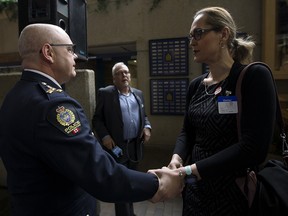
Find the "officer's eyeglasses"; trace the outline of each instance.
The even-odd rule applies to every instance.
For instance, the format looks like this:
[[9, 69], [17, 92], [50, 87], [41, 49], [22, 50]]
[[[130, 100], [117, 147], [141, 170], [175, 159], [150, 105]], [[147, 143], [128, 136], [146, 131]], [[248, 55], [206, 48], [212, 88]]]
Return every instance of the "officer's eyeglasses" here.
[[190, 43], [193, 38], [197, 41], [198, 41], [202, 38], [203, 34], [208, 33], [208, 32], [217, 30], [217, 28], [213, 28], [207, 29], [198, 28], [194, 30], [192, 34], [191, 32], [188, 36], [189, 42], [190, 40]]
[[55, 44], [51, 43], [48, 45], [53, 46], [66, 46], [69, 53], [73, 55], [75, 54], [76, 44]]

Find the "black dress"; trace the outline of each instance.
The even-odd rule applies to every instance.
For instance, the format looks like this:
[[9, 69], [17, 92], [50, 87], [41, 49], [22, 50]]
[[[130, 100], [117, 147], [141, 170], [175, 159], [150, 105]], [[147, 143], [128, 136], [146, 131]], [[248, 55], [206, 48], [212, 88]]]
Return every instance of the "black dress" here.
[[[219, 95], [225, 95], [227, 88], [228, 80], [224, 80], [217, 84], [207, 87], [202, 83], [200, 84], [190, 102], [188, 110], [188, 117], [195, 134], [195, 144], [192, 153], [193, 161], [198, 161], [206, 158], [218, 152], [237, 141], [237, 130], [235, 114], [224, 114], [220, 115], [218, 112], [218, 104], [217, 99]], [[229, 216], [245, 215], [247, 212], [247, 201], [235, 183], [235, 177], [237, 173], [215, 178], [211, 178], [199, 181], [196, 184], [187, 182], [183, 195], [184, 202], [183, 211], [183, 216], [206, 216], [210, 215]]]

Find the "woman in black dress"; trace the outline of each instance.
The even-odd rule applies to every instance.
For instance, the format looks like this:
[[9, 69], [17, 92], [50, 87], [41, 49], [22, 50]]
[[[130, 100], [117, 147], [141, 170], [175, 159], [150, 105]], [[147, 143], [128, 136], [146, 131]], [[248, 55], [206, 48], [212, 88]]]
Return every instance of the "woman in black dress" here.
[[268, 148], [273, 138], [276, 104], [276, 97], [272, 77], [266, 66], [258, 65], [251, 66], [246, 73], [242, 82], [241, 138], [238, 140], [236, 117], [238, 101], [235, 97], [235, 88], [238, 75], [247, 63], [251, 62], [253, 49], [255, 44], [250, 37], [242, 38], [236, 38], [236, 25], [228, 11], [219, 7], [208, 7], [197, 12], [192, 23], [189, 36], [190, 44], [194, 54], [194, 62], [208, 64], [209, 72], [198, 77], [191, 81], [187, 94], [186, 111], [182, 131], [177, 139], [172, 158], [168, 167], [172, 169], [180, 168], [180, 174], [187, 177], [185, 188], [183, 192], [183, 216], [207, 216], [211, 215], [228, 216], [247, 215], [249, 209], [247, 200], [235, 182], [237, 177], [244, 176], [248, 167], [255, 167], [264, 161], [267, 155]]

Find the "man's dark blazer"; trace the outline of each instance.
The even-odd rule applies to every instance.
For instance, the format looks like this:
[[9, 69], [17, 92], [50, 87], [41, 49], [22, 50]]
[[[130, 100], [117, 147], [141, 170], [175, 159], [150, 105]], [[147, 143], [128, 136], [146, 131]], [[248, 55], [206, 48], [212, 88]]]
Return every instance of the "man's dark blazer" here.
[[156, 175], [143, 173], [128, 169], [115, 161], [100, 145], [93, 134], [88, 121], [80, 104], [68, 95], [49, 79], [35, 72], [24, 71], [20, 80], [7, 95], [0, 109], [0, 156], [4, 163], [8, 175], [7, 179], [8, 189], [11, 195], [13, 216], [39, 215], [43, 216], [48, 215], [75, 216], [88, 215], [92, 216], [96, 214], [95, 198], [107, 202], [136, 202], [151, 199], [158, 189], [158, 181]]
[[[114, 141], [124, 152], [124, 158], [126, 153], [126, 148], [123, 135], [124, 134], [123, 129], [123, 122], [119, 98], [119, 93], [117, 89], [113, 84], [104, 88], [100, 88], [98, 91], [96, 101], [97, 101], [96, 105], [96, 109], [93, 117], [92, 124], [100, 143], [105, 136], [110, 135]], [[135, 97], [140, 109], [140, 129], [137, 136], [139, 145], [140, 145], [141, 133], [145, 125], [151, 125], [147, 117], [145, 112], [144, 99], [142, 91], [138, 89], [130, 87], [130, 91]], [[135, 150], [138, 158], [143, 154], [141, 146]]]

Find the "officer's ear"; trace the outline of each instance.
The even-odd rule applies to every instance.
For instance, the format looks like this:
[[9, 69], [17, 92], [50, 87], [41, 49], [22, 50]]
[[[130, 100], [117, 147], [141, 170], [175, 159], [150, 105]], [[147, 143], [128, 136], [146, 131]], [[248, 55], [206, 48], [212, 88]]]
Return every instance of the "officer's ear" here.
[[42, 59], [50, 63], [53, 63], [54, 61], [53, 57], [55, 56], [54, 51], [51, 45], [47, 43], [43, 45], [40, 51], [40, 56], [41, 54]]

